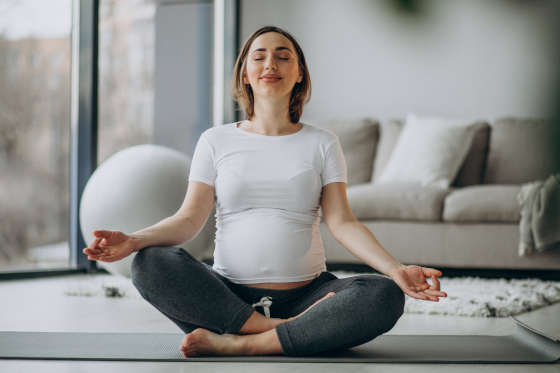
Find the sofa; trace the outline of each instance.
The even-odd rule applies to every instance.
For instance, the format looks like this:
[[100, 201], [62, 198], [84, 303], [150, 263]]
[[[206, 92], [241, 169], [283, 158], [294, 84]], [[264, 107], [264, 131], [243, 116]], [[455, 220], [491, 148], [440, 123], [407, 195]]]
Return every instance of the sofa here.
[[[523, 184], [544, 179], [560, 170], [554, 139], [556, 135], [554, 122], [541, 119], [504, 117], [493, 121], [477, 120], [468, 151], [452, 183], [446, 188], [428, 185], [424, 186], [414, 183], [380, 183], [379, 179], [390, 158], [405, 124], [406, 119], [393, 119], [382, 122], [369, 118], [350, 120], [302, 120], [303, 122], [332, 130], [339, 138], [348, 168], [347, 198], [352, 212], [375, 236], [382, 245], [401, 263], [450, 268], [503, 269], [560, 269], [560, 249], [523, 255], [518, 252], [520, 235], [519, 228], [521, 206], [516, 197]], [[358, 259], [334, 239], [322, 220], [320, 230], [328, 263], [363, 263]], [[196, 241], [208, 248], [193, 254], [200, 259], [211, 263], [214, 249], [215, 219], [215, 207]]]

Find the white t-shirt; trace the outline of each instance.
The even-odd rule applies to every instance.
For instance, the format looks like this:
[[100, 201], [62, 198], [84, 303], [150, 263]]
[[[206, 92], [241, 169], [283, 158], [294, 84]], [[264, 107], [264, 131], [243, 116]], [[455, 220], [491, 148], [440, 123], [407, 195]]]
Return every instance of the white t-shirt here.
[[234, 283], [246, 284], [266, 282], [296, 282], [315, 278], [326, 269], [324, 249], [319, 230], [320, 217], [319, 212], [322, 186], [334, 182], [347, 182], [347, 167], [339, 139], [332, 131], [304, 123], [299, 131], [288, 135], [270, 136], [253, 133], [237, 127], [237, 122], [209, 128], [202, 133], [196, 145], [190, 168], [189, 181], [199, 181], [215, 187], [216, 209], [216, 231], [213, 269]]

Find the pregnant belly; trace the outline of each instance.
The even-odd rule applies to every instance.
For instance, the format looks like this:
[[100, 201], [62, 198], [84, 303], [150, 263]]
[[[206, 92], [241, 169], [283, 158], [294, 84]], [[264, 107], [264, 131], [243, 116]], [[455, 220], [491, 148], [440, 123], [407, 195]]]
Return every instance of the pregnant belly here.
[[[302, 222], [300, 218], [286, 215], [280, 212], [258, 211], [252, 213], [248, 213], [231, 220], [227, 219], [217, 224], [216, 241], [216, 248], [214, 255], [216, 266], [227, 277], [243, 280], [249, 279], [262, 280], [251, 283], [251, 286], [272, 289], [291, 289], [306, 285], [310, 282], [305, 276], [317, 270], [317, 263], [324, 261], [322, 251], [312, 250], [312, 224], [308, 224], [309, 220]], [[285, 281], [271, 283], [272, 279], [282, 279]]]

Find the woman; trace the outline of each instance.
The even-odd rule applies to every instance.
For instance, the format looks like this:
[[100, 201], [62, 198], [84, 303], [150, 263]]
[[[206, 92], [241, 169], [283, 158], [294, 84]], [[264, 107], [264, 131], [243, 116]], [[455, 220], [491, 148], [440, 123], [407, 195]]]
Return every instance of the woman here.
[[[210, 355], [243, 355], [282, 354], [298, 356], [351, 347], [364, 343], [390, 330], [404, 311], [404, 292], [414, 298], [435, 301], [448, 295], [441, 291], [438, 278], [442, 273], [435, 269], [401, 264], [380, 245], [370, 231], [357, 220], [348, 207], [346, 196], [347, 169], [338, 138], [330, 131], [299, 122], [303, 106], [309, 99], [311, 88], [309, 74], [303, 53], [296, 40], [282, 29], [268, 26], [255, 31], [245, 43], [236, 62], [231, 92], [245, 112], [246, 120], [208, 129], [200, 136], [191, 162], [188, 191], [183, 205], [175, 215], [153, 226], [129, 235], [113, 231], [95, 231], [96, 239], [84, 252], [93, 260], [115, 261], [137, 251], [131, 269], [133, 283], [144, 298], [187, 333], [180, 348], [185, 356]], [[324, 252], [319, 232], [319, 206], [328, 229], [338, 241], [366, 263], [383, 274], [366, 274], [340, 279], [326, 270]], [[213, 206], [215, 195], [217, 203], [214, 263], [212, 267], [197, 260], [181, 248], [170, 246], [184, 242], [187, 228], [189, 241], [202, 229]], [[432, 277], [432, 286], [425, 278]]]

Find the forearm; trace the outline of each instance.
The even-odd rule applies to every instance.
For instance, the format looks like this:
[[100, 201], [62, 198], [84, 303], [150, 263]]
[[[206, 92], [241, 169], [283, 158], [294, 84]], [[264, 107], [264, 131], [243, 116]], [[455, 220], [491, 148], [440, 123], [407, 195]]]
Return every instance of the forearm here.
[[352, 254], [374, 269], [382, 273], [390, 276], [391, 271], [404, 265], [399, 262], [382, 247], [375, 237], [372, 232], [359, 221], [350, 221], [344, 223], [337, 227], [333, 234], [334, 238], [343, 246], [349, 250]]
[[174, 246], [193, 239], [197, 234], [190, 218], [174, 215], [164, 219], [153, 225], [133, 233], [129, 235], [132, 239], [134, 243], [134, 250], [138, 251], [148, 246]]

